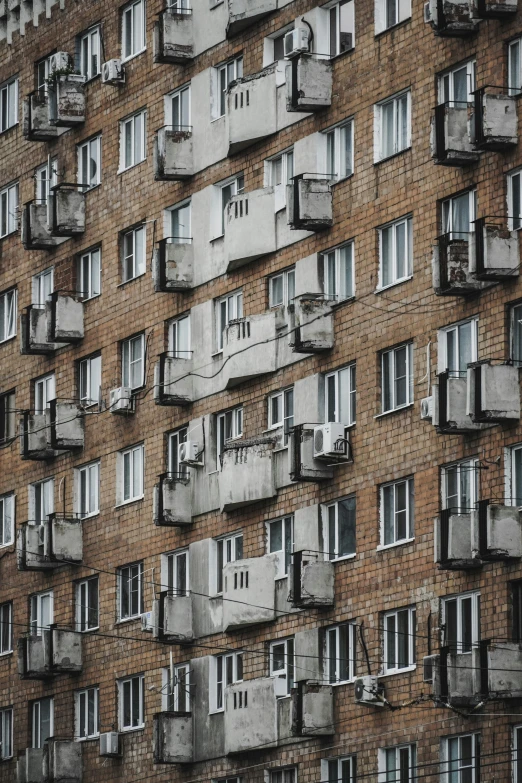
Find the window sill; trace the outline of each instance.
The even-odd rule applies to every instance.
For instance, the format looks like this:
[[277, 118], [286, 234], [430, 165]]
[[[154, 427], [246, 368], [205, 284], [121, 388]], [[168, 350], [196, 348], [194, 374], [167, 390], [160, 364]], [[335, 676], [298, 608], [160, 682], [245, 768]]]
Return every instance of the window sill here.
[[374, 161], [374, 167], [382, 163], [392, 160], [397, 157], [412, 149], [411, 143], [405, 148], [391, 155], [378, 159]]
[[[355, 301], [356, 297], [355, 294], [348, 297], [333, 302], [331, 306], [333, 309], [337, 309], [346, 304]], [[328, 299], [328, 295], [326, 295], [327, 297]]]
[[9, 232], [5, 234], [0, 236], [0, 240], [6, 239], [9, 237], [15, 236], [18, 233], [16, 229], [14, 230]]
[[81, 300], [83, 304], [97, 298], [101, 296], [101, 291], [100, 293], [94, 294], [91, 296], [89, 296], [85, 297]]
[[333, 687], [337, 687], [340, 686], [353, 684], [355, 682], [355, 678], [354, 678], [347, 680], [343, 681], [333, 682], [327, 683]]
[[116, 620], [116, 625], [120, 625], [141, 620], [141, 612], [140, 614], [127, 618], [121, 618]]
[[380, 293], [396, 286], [404, 283], [409, 281], [414, 278], [412, 274], [405, 277], [383, 286], [378, 286], [373, 292], [378, 295]]
[[221, 709], [209, 709], [209, 715], [215, 715], [224, 714], [224, 708], [219, 708]]
[[211, 118], [211, 124], [219, 121], [220, 120], [224, 120], [226, 116], [226, 114], [224, 114], [217, 117]]
[[223, 349], [211, 353], [211, 358], [221, 357], [223, 354]]
[[95, 741], [99, 740], [100, 735], [99, 734], [95, 735], [86, 737], [80, 737], [76, 738], [76, 741], [82, 743], [91, 741]]
[[134, 53], [125, 58], [122, 57], [121, 60], [122, 64], [127, 63], [144, 53], [145, 53], [147, 48], [146, 46]]
[[411, 402], [405, 405], [376, 415], [372, 418], [377, 419], [410, 409], [414, 407], [414, 402]]
[[13, 655], [14, 650], [10, 650], [3, 653], [0, 653], [0, 658], [5, 658], [9, 656]]
[[100, 78], [101, 78], [101, 72], [98, 73], [88, 78], [86, 78], [85, 85], [86, 86], [91, 84], [96, 80]]
[[336, 563], [355, 559], [357, 557], [357, 553], [353, 553], [353, 554], [346, 555], [338, 557], [328, 561], [329, 562]]
[[400, 21], [397, 23], [382, 30], [375, 34], [375, 39], [391, 31], [406, 25], [411, 22], [412, 16]]
[[128, 506], [134, 503], [142, 502], [144, 498], [144, 494], [142, 496], [125, 501], [116, 504], [114, 508], [117, 509]]
[[[100, 626], [98, 624], [98, 626], [86, 629], [82, 631], [83, 630], [78, 630], [77, 632], [82, 634], [86, 634], [99, 631]], [[118, 621], [121, 622], [126, 622], [124, 621]]]
[[146, 270], [138, 275], [127, 280], [117, 285], [117, 288], [122, 288], [131, 283], [145, 276], [146, 274]]
[[145, 727], [145, 724], [142, 724], [139, 726], [127, 728], [121, 728], [119, 732], [127, 734], [140, 731], [143, 731]]
[[95, 512], [83, 515], [81, 518], [82, 523], [84, 520], [96, 518], [100, 514], [100, 510], [99, 509]]
[[18, 127], [20, 123], [18, 120], [17, 122], [7, 128], [3, 131], [0, 132], [0, 136], [3, 136], [13, 129]]
[[418, 665], [414, 664], [404, 668], [385, 671], [378, 675], [378, 677], [394, 676], [415, 671]]
[[14, 543], [14, 541], [11, 541], [11, 542], [0, 545], [0, 550], [6, 549], [13, 545]]
[[[101, 182], [99, 182], [94, 185], [86, 187], [84, 187], [82, 191], [84, 195], [85, 194], [93, 192], [91, 191], [96, 191], [97, 189], [101, 187]], [[82, 185], [81, 181], [79, 184]]]
[[350, 179], [354, 176], [354, 172], [352, 170], [352, 172], [342, 177], [339, 177], [335, 176], [331, 178], [332, 188], [336, 185], [346, 181]]
[[146, 162], [148, 158], [144, 158], [144, 159], [137, 162], [127, 167], [123, 168], [119, 168], [116, 175], [120, 175], [133, 169]]
[[376, 551], [384, 551], [413, 543], [415, 540], [415, 536], [410, 538], [401, 540], [391, 544], [385, 545], [380, 544], [376, 547]]
[[210, 238], [209, 241], [211, 243], [215, 242], [219, 240], [223, 240], [224, 238], [224, 233], [220, 233], [222, 234], [215, 235], [215, 236]]

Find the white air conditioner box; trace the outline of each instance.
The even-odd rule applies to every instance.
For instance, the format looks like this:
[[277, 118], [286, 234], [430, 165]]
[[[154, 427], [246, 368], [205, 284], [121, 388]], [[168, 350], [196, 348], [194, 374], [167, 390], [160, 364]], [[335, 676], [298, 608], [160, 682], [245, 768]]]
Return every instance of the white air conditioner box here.
[[102, 82], [108, 84], [121, 85], [125, 83], [125, 68], [120, 59], [112, 59], [102, 64]]
[[120, 757], [122, 754], [120, 740], [120, 736], [118, 732], [108, 732], [100, 734], [99, 754], [100, 756], [115, 757]]
[[284, 39], [284, 54], [285, 58], [293, 58], [304, 52], [308, 52], [310, 44], [310, 31], [306, 28], [298, 27], [285, 34]]
[[125, 414], [132, 413], [134, 409], [134, 402], [132, 394], [132, 389], [129, 387], [120, 387], [110, 391], [110, 404], [109, 408], [111, 413], [120, 414]]
[[344, 424], [335, 422], [331, 422], [326, 424], [314, 427], [314, 459], [348, 458], [349, 454], [348, 447], [348, 440], [346, 436]]
[[189, 465], [198, 465], [202, 464], [199, 457], [200, 448], [198, 443], [194, 441], [188, 440], [185, 442], [178, 445], [178, 460], [180, 464]]
[[70, 55], [66, 52], [61, 51], [55, 53], [50, 56], [49, 61], [49, 76], [52, 76], [53, 72], [60, 71], [68, 70], [71, 64], [71, 60]]
[[354, 682], [354, 694], [356, 703], [365, 704], [375, 706], [384, 706], [384, 702], [380, 695], [380, 690], [378, 682], [378, 677], [374, 675], [369, 675], [356, 678]]
[[422, 399], [421, 401], [420, 412], [421, 420], [429, 421], [433, 421], [434, 405], [434, 399], [433, 395]]

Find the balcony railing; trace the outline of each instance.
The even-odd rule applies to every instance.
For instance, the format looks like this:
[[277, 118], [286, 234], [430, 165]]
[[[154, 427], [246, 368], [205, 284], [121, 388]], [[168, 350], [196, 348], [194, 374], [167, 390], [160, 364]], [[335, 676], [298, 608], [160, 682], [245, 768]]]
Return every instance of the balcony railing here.
[[192, 237], [167, 237], [159, 241], [154, 251], [153, 264], [153, 276], [156, 292], [183, 292], [191, 289], [193, 284], [193, 252]]
[[466, 37], [476, 32], [480, 20], [474, 17], [473, 10], [472, 0], [430, 0], [429, 4], [430, 20], [436, 34], [441, 36], [456, 37]]
[[159, 526], [183, 527], [191, 524], [193, 520], [192, 515], [192, 487], [190, 481], [190, 474], [188, 469], [186, 473], [164, 473], [158, 477], [158, 482], [154, 490], [154, 523]]
[[174, 181], [187, 179], [193, 176], [195, 169], [193, 151], [192, 126], [172, 125], [165, 125], [156, 132], [154, 143], [154, 162], [155, 180], [169, 180]]
[[432, 134], [431, 138], [432, 156], [438, 164], [453, 166], [465, 166], [479, 161], [479, 152], [473, 147], [470, 135], [471, 110], [470, 105], [466, 102], [449, 101], [435, 106], [432, 124]]
[[315, 231], [321, 231], [331, 227], [333, 223], [332, 190], [332, 179], [326, 175], [305, 173], [292, 177], [292, 184], [287, 186], [287, 211], [288, 223], [291, 229], [295, 229]]
[[482, 291], [494, 284], [493, 281], [479, 280], [471, 268], [473, 255], [475, 251], [475, 237], [474, 232], [459, 232], [446, 233], [438, 237], [434, 246], [433, 265], [433, 286], [436, 294], [440, 295], [461, 296], [477, 295]]
[[49, 193], [51, 221], [51, 232], [53, 236], [62, 237], [74, 237], [83, 234], [85, 230], [85, 195], [84, 191], [85, 185], [81, 184], [63, 182], [52, 187]]
[[487, 216], [475, 220], [474, 249], [470, 256], [470, 270], [478, 280], [493, 281], [501, 282], [520, 275], [520, 269], [519, 233], [515, 228], [518, 223], [518, 219], [511, 217], [501, 217]]
[[467, 375], [468, 395], [468, 412], [474, 422], [492, 423], [519, 422], [521, 413], [519, 368], [510, 364], [493, 364], [489, 361], [484, 361], [468, 365]]
[[77, 127], [85, 122], [85, 110], [86, 106], [84, 88], [86, 77], [79, 74], [59, 74], [53, 73], [48, 81], [49, 111], [49, 118], [51, 125], [68, 128]]
[[35, 90], [24, 99], [23, 135], [30, 141], [51, 141], [57, 138], [65, 129], [51, 124], [49, 113], [49, 98], [47, 92], [43, 92], [39, 90]]
[[472, 125], [473, 135], [473, 143], [476, 149], [499, 151], [509, 150], [517, 144], [518, 138], [517, 98], [507, 94], [506, 88], [487, 85], [474, 92], [473, 121]]
[[273, 186], [245, 193], [239, 194], [233, 197], [228, 203], [225, 210], [225, 252], [227, 271], [231, 271], [240, 267], [265, 255], [275, 252], [277, 248], [276, 239], [275, 195]]
[[158, 15], [158, 19], [154, 26], [154, 61], [167, 63], [182, 64], [190, 62], [194, 55], [193, 32], [193, 19], [192, 10], [187, 3], [179, 1], [172, 4]]
[[294, 607], [313, 607], [320, 608], [334, 605], [334, 566], [332, 562], [315, 552], [299, 551], [293, 553], [289, 574], [290, 590], [289, 599]]
[[194, 754], [193, 741], [193, 717], [191, 712], [165, 712], [153, 714], [153, 755], [155, 764], [192, 764]]
[[156, 404], [183, 407], [193, 402], [193, 378], [191, 374], [193, 351], [167, 351], [159, 355], [159, 359], [155, 369], [154, 397]]
[[304, 53], [292, 59], [286, 67], [286, 88], [287, 102], [286, 107], [288, 112], [314, 112], [322, 110], [330, 106], [332, 98], [332, 65], [329, 59], [322, 58]]
[[277, 493], [273, 460], [274, 438], [261, 437], [248, 440], [233, 441], [225, 446], [221, 458], [220, 490], [221, 504], [221, 511], [227, 511], [256, 503], [262, 500], [273, 498]]
[[61, 674], [73, 674], [81, 672], [83, 667], [82, 645], [83, 639], [82, 635], [74, 631], [60, 628], [52, 624], [49, 628], [40, 629], [38, 635], [28, 635], [18, 639], [18, 671], [21, 678], [43, 680], [55, 677]]

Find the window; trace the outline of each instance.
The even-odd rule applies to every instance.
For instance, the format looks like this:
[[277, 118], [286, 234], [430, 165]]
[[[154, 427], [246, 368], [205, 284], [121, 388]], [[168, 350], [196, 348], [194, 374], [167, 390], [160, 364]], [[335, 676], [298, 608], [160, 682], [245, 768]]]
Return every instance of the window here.
[[54, 289], [54, 270], [52, 267], [32, 277], [32, 303], [34, 307], [44, 308], [47, 300], [48, 300]]
[[447, 370], [452, 377], [465, 377], [468, 363], [477, 361], [478, 325], [478, 319], [471, 319], [453, 325], [444, 329], [439, 332], [439, 367], [441, 371]]
[[223, 593], [223, 568], [227, 563], [237, 561], [243, 559], [243, 535], [240, 533], [216, 540], [216, 593]]
[[174, 131], [187, 131], [191, 130], [191, 109], [190, 100], [191, 96], [190, 89], [190, 85], [178, 89], [166, 96], [166, 105], [165, 103], [167, 125], [171, 126]]
[[225, 214], [226, 206], [233, 197], [243, 192], [244, 188], [244, 178], [242, 174], [216, 186], [216, 191], [217, 198], [214, 203], [217, 210], [217, 214], [214, 219], [215, 228], [214, 230], [215, 238], [224, 235], [225, 229]]
[[41, 415], [48, 409], [51, 400], [55, 399], [55, 374], [51, 373], [38, 379], [34, 382], [35, 413]]
[[145, 160], [146, 156], [146, 111], [142, 110], [120, 122], [120, 171], [125, 170]]
[[380, 774], [379, 779], [383, 783], [414, 783], [417, 779], [416, 756], [416, 747], [413, 743], [406, 745], [400, 745], [388, 748], [379, 749], [379, 770]]
[[0, 190], [0, 238], [9, 235], [17, 230], [18, 218], [19, 196], [19, 188], [18, 183], [14, 183]]
[[513, 740], [512, 744], [513, 750], [513, 779], [514, 783], [522, 783], [522, 726], [513, 726]]
[[327, 557], [332, 560], [355, 555], [356, 551], [356, 500], [354, 495], [326, 506], [327, 530], [329, 552]]
[[12, 289], [0, 295], [0, 342], [3, 342], [16, 336], [17, 312], [17, 293], [16, 289]]
[[464, 106], [465, 104], [473, 102], [473, 93], [475, 89], [475, 80], [476, 64], [474, 60], [470, 60], [440, 75], [438, 81], [438, 95], [440, 104], [447, 103], [451, 106], [459, 105]]
[[137, 617], [142, 614], [142, 605], [143, 601], [142, 594], [143, 568], [143, 562], [138, 562], [118, 569], [119, 607], [119, 619], [122, 620]]
[[168, 594], [180, 597], [189, 595], [189, 552], [188, 548], [166, 555], [167, 583]]
[[407, 279], [412, 276], [412, 259], [413, 253], [412, 220], [410, 216], [396, 221], [378, 230], [379, 238], [379, 288], [385, 288]]
[[269, 650], [270, 676], [280, 679], [279, 687], [276, 691], [278, 696], [282, 696], [289, 695], [294, 685], [295, 661], [294, 657], [294, 639], [290, 638], [286, 640], [271, 642]]
[[516, 642], [522, 642], [522, 580], [518, 580], [511, 583], [511, 598], [512, 620], [512, 640]]
[[99, 460], [75, 469], [76, 487], [77, 511], [81, 518], [93, 516], [99, 512], [99, 495], [100, 473], [100, 465]]
[[131, 502], [143, 498], [144, 454], [144, 445], [140, 444], [119, 453], [121, 461], [120, 465], [121, 469], [121, 503]]
[[388, 674], [414, 666], [416, 661], [415, 652], [416, 614], [415, 606], [386, 613], [384, 617], [384, 672]]
[[470, 233], [474, 231], [474, 223], [476, 208], [476, 190], [471, 190], [461, 194], [442, 201], [442, 234], [448, 234], [451, 240], [461, 240], [468, 241]]
[[383, 485], [380, 490], [381, 524], [382, 546], [389, 546], [410, 540], [414, 534], [413, 524], [414, 518], [414, 486], [413, 477]]
[[218, 711], [224, 709], [224, 693], [225, 687], [232, 684], [243, 680], [243, 656], [241, 652], [230, 653], [214, 656], [212, 660], [211, 673], [211, 711]]
[[385, 413], [409, 405], [413, 402], [413, 344], [409, 343], [381, 353], [382, 387], [382, 412]]
[[54, 512], [54, 478], [50, 478], [30, 485], [30, 499], [32, 508], [32, 512], [31, 516], [33, 521], [38, 524], [42, 524], [47, 521], [49, 515]]
[[269, 783], [297, 783], [297, 769], [294, 767], [288, 767], [290, 768], [276, 769], [269, 769]]
[[327, 422], [338, 422], [349, 426], [355, 423], [356, 415], [356, 363], [349, 365], [349, 366], [326, 375], [325, 418]]
[[294, 27], [293, 23], [279, 30], [275, 33], [269, 36], [264, 39], [263, 56], [263, 68], [271, 64], [271, 63], [284, 60], [284, 40], [286, 33], [291, 31]]
[[455, 514], [468, 513], [471, 509], [475, 508], [478, 501], [478, 486], [479, 464], [477, 459], [468, 459], [442, 468], [442, 500], [444, 509], [448, 509]]
[[242, 437], [243, 431], [243, 408], [240, 406], [217, 416], [217, 453], [220, 457], [227, 442]]
[[53, 622], [53, 591], [48, 591], [35, 594], [30, 597], [30, 632], [32, 636], [41, 636], [41, 630], [49, 627]]
[[0, 132], [4, 132], [18, 123], [18, 76], [0, 85]]
[[89, 631], [99, 627], [99, 578], [97, 576], [84, 579], [76, 583], [76, 620], [77, 630], [81, 632]]
[[189, 664], [180, 664], [172, 667], [172, 670], [167, 668], [163, 670], [163, 709], [167, 711], [176, 712], [190, 712], [191, 707], [190, 698], [190, 669]]
[[83, 405], [90, 406], [98, 403], [100, 397], [101, 381], [101, 355], [96, 355], [79, 361], [79, 390], [80, 401]]
[[0, 395], [0, 445], [5, 444], [16, 437], [16, 420], [15, 397], [14, 390]]
[[375, 33], [376, 35], [394, 26], [411, 17], [411, 0], [376, 0], [375, 9]]
[[190, 243], [192, 239], [191, 234], [191, 202], [190, 201], [170, 210], [170, 225], [171, 239], [173, 243], [186, 244]]
[[508, 81], [509, 91], [511, 95], [517, 95], [522, 89], [522, 62], [521, 51], [522, 39], [519, 38], [511, 42], [508, 49]]
[[322, 254], [324, 266], [325, 292], [325, 297], [339, 301], [355, 296], [354, 270], [354, 242], [349, 243], [333, 249]]
[[329, 21], [329, 52], [331, 58], [353, 48], [354, 44], [354, 2], [351, 0], [343, 0], [328, 9]]
[[351, 176], [354, 170], [353, 153], [353, 120], [349, 120], [333, 128], [323, 132], [326, 144], [325, 149], [326, 157], [325, 170], [330, 178], [334, 180], [339, 180]]
[[98, 709], [99, 699], [99, 689], [97, 686], [77, 691], [75, 695], [76, 717], [76, 724], [75, 739], [80, 740], [94, 738], [99, 735], [99, 713]]
[[441, 782], [446, 783], [479, 783], [480, 775], [479, 759], [480, 749], [480, 739], [478, 734], [466, 734], [442, 739], [441, 745]]
[[94, 26], [78, 38], [78, 55], [80, 73], [89, 80], [100, 74], [101, 70], [100, 51], [100, 30], [99, 26]]
[[35, 196], [37, 204], [47, 204], [50, 191], [57, 183], [58, 162], [56, 157], [53, 157], [44, 164], [36, 168], [35, 173]]
[[146, 263], [145, 254], [146, 250], [145, 233], [145, 226], [142, 225], [123, 234], [122, 239], [122, 243], [123, 281], [126, 282], [139, 276], [145, 273], [146, 269]]
[[509, 505], [522, 506], [522, 445], [511, 448], [510, 482], [510, 487], [509, 494], [506, 501]]
[[0, 656], [13, 651], [12, 650], [12, 602], [7, 602], [0, 604]]
[[44, 744], [54, 733], [54, 701], [52, 697], [46, 697], [32, 703], [32, 748], [42, 748]]
[[0, 709], [0, 759], [4, 760], [13, 757], [13, 708]]
[[287, 306], [292, 302], [295, 296], [295, 266], [269, 277], [269, 304], [270, 308], [283, 305]]
[[134, 389], [139, 388], [143, 386], [145, 381], [145, 338], [143, 334], [138, 335], [124, 340], [121, 345], [122, 361], [122, 386]]
[[216, 300], [216, 325], [217, 347], [220, 352], [223, 348], [224, 338], [224, 332], [226, 327], [230, 321], [243, 317], [243, 295], [241, 290], [240, 290]]
[[96, 248], [79, 255], [77, 262], [77, 286], [78, 294], [85, 300], [98, 296], [101, 292], [101, 248]]
[[51, 54], [35, 63], [35, 78], [36, 88], [42, 96], [47, 94], [47, 80], [50, 74], [50, 60]]
[[267, 523], [268, 545], [268, 553], [280, 553], [278, 570], [276, 578], [281, 578], [288, 575], [289, 569], [291, 563], [293, 550], [293, 516], [288, 516]]
[[168, 472], [176, 477], [184, 477], [188, 478], [189, 474], [188, 466], [184, 465], [180, 465], [178, 457], [179, 445], [187, 441], [188, 433], [188, 427], [184, 427], [168, 435]]
[[122, 59], [125, 60], [139, 53], [145, 49], [146, 45], [145, 4], [145, 0], [135, 0], [124, 7], [122, 13]]
[[356, 672], [356, 625], [353, 623], [343, 623], [326, 629], [326, 661], [328, 676], [328, 681], [332, 684], [340, 683], [350, 681], [354, 679]]
[[452, 653], [470, 653], [480, 640], [480, 592], [465, 593], [449, 598], [445, 598], [442, 602], [442, 619], [444, 635], [444, 645], [450, 648]]
[[290, 184], [294, 175], [294, 153], [293, 148], [285, 151], [270, 159], [266, 162], [268, 178], [268, 186], [274, 187], [275, 205], [276, 212], [286, 207], [286, 189], [288, 184]]
[[213, 120], [225, 115], [226, 109], [226, 97], [228, 88], [231, 83], [243, 76], [243, 57], [239, 56], [217, 67], [215, 70], [217, 78], [217, 91], [218, 99], [214, 105]]
[[99, 135], [77, 146], [78, 164], [78, 183], [84, 186], [84, 192], [102, 183], [101, 182], [101, 135]]
[[172, 357], [186, 359], [191, 359], [191, 352], [190, 313], [173, 320], [169, 323], [168, 332], [168, 341], [169, 351]]
[[294, 391], [293, 387], [270, 395], [268, 401], [268, 425], [269, 429], [283, 427], [283, 445], [287, 446], [289, 434], [293, 426], [294, 420]]
[[511, 308], [511, 359], [518, 365], [522, 365], [522, 304], [518, 304]]
[[143, 727], [144, 723], [144, 675], [140, 674], [135, 676], [125, 679], [119, 681], [119, 708], [120, 730], [125, 731]]
[[15, 497], [13, 492], [2, 496], [0, 496], [0, 546], [7, 546], [14, 542], [14, 525], [15, 503]]
[[411, 129], [410, 110], [411, 94], [409, 89], [375, 106], [375, 162], [383, 160], [404, 150], [411, 146]]

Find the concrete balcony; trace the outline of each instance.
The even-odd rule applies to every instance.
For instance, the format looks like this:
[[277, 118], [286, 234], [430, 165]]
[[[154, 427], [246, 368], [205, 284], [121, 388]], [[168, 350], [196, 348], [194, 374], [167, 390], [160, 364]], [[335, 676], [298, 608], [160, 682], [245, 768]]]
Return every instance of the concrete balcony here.
[[323, 110], [331, 105], [332, 95], [332, 63], [327, 59], [319, 59], [311, 55], [303, 53], [297, 57], [293, 58], [286, 67], [286, 107], [288, 112], [313, 112]]
[[294, 177], [292, 183], [287, 186], [287, 214], [288, 224], [291, 229], [300, 230], [320, 231], [329, 228], [333, 225], [333, 217], [331, 180], [316, 174], [302, 174]]
[[82, 767], [82, 743], [66, 740], [60, 740], [52, 738], [45, 742], [43, 748], [26, 748], [17, 758], [17, 783], [82, 783], [83, 778]]
[[19, 755], [17, 759], [17, 772], [16, 783], [46, 783], [46, 779], [44, 773], [44, 748], [34, 748], [30, 747], [23, 750]]
[[522, 648], [520, 644], [508, 642], [495, 643], [489, 640], [483, 640], [481, 644], [481, 664], [483, 673], [482, 682], [482, 689], [487, 697], [491, 699], [522, 699]]
[[522, 522], [520, 512], [517, 507], [491, 503], [488, 499], [478, 502], [478, 508], [471, 511], [472, 535], [472, 547], [473, 551], [481, 561], [504, 561], [508, 562], [522, 557]]
[[191, 403], [194, 399], [193, 388], [193, 378], [190, 374], [193, 365], [191, 352], [183, 352], [184, 356], [179, 356], [177, 352], [165, 352], [160, 355], [155, 367], [154, 380], [154, 399], [156, 404], [182, 407]]
[[335, 598], [334, 580], [335, 576], [334, 565], [331, 561], [321, 559], [317, 553], [309, 553], [305, 551], [299, 551], [293, 553], [289, 574], [290, 593], [289, 597], [293, 607], [301, 608], [308, 607], [319, 608], [333, 606]]
[[52, 187], [49, 195], [51, 232], [54, 237], [73, 237], [81, 235], [85, 232], [85, 194], [78, 184], [64, 183]]
[[289, 438], [288, 458], [289, 462], [288, 469], [292, 481], [303, 481], [322, 482], [333, 478], [333, 466], [314, 457], [314, 423], [294, 426]]
[[31, 141], [53, 141], [67, 129], [51, 125], [49, 113], [49, 99], [46, 92], [37, 90], [31, 93], [24, 99], [23, 106], [23, 134], [25, 138]]
[[161, 712], [153, 715], [153, 758], [155, 764], [188, 764], [193, 762], [193, 734], [192, 713], [170, 712]]
[[277, 132], [277, 79], [276, 64], [272, 64], [258, 73], [241, 78], [232, 83], [229, 89], [227, 97], [227, 119], [229, 148], [228, 154], [233, 155], [267, 137]]
[[275, 554], [269, 554], [261, 557], [245, 559], [228, 563], [223, 567], [223, 630], [228, 631], [268, 622], [274, 621], [276, 617], [275, 580], [278, 572], [279, 556]]
[[289, 306], [290, 322], [290, 339], [289, 343], [295, 353], [319, 353], [334, 348], [334, 321], [332, 309], [333, 300], [325, 299], [321, 294], [303, 294], [294, 298]]
[[84, 88], [86, 77], [79, 74], [53, 74], [48, 86], [49, 104], [49, 120], [51, 125], [67, 128], [73, 128], [85, 123], [85, 97]]
[[227, 267], [227, 271], [231, 271], [263, 256], [276, 251], [276, 224], [274, 187], [268, 187], [233, 197], [226, 206], [225, 217], [225, 255]]
[[436, 35], [451, 37], [466, 37], [476, 32], [480, 20], [474, 17], [472, 0], [429, 0], [429, 9], [430, 21]]
[[474, 707], [482, 700], [481, 691], [481, 657], [479, 648], [475, 645], [470, 652], [459, 652], [451, 651], [449, 647], [442, 647], [439, 654], [424, 658], [424, 668], [428, 664], [432, 671], [433, 693], [434, 697], [454, 707]]
[[518, 5], [517, 0], [472, 0], [473, 15], [477, 18], [482, 19], [507, 19], [517, 13]]
[[20, 418], [20, 454], [22, 459], [45, 460], [51, 459], [58, 456], [59, 452], [51, 447], [50, 441], [49, 424], [49, 420], [46, 413], [36, 414], [26, 411]]
[[472, 141], [476, 149], [483, 150], [501, 151], [508, 150], [517, 145], [518, 137], [517, 99], [513, 96], [501, 93], [500, 88], [485, 87], [475, 91], [474, 96], [473, 116], [471, 125], [472, 135]]
[[159, 14], [158, 19], [154, 26], [154, 62], [184, 64], [191, 61], [194, 55], [193, 34], [193, 21], [192, 8], [178, 8], [174, 7], [167, 9]]
[[194, 175], [194, 164], [192, 130], [191, 126], [184, 127], [176, 126], [164, 126], [157, 131], [154, 140], [154, 171], [156, 180], [182, 181]]
[[156, 292], [183, 292], [191, 289], [193, 284], [193, 247], [191, 239], [172, 237], [168, 237], [158, 241], [158, 246], [154, 249], [153, 264], [153, 278]]
[[481, 567], [482, 563], [478, 557], [478, 552], [474, 548], [472, 519], [473, 515], [473, 509], [462, 509], [458, 511], [453, 509], [444, 509], [435, 520], [434, 540], [435, 548], [435, 562], [439, 564], [439, 568], [447, 570], [467, 570]]
[[180, 644], [192, 642], [194, 638], [193, 621], [193, 603], [191, 594], [183, 595], [172, 595], [166, 591], [160, 593], [159, 599], [153, 601], [152, 617], [153, 637], [163, 642]]
[[55, 290], [46, 303], [47, 327], [47, 339], [49, 343], [70, 344], [78, 344], [84, 337], [84, 307], [83, 302], [70, 295]]
[[20, 325], [21, 343], [20, 347], [22, 355], [48, 355], [53, 353], [62, 346], [57, 343], [48, 341], [49, 327], [49, 312], [46, 306], [34, 305], [29, 305], [22, 313], [20, 317]]
[[470, 109], [467, 103], [448, 102], [436, 106], [431, 126], [431, 148], [432, 156], [436, 163], [448, 166], [465, 166], [475, 163], [479, 160], [479, 152], [473, 147], [470, 134]]
[[20, 420], [21, 448], [21, 459], [49, 459], [55, 457], [62, 451], [74, 450], [83, 448], [84, 442], [84, 425], [83, 410], [74, 403], [57, 403], [54, 399], [44, 413], [34, 414], [25, 411]]
[[226, 33], [228, 38], [255, 24], [265, 16], [277, 10], [277, 0], [226, 0], [227, 4], [227, 26]]
[[154, 511], [154, 523], [159, 526], [183, 527], [192, 524], [192, 487], [190, 481], [190, 472], [182, 474], [165, 473], [159, 476], [159, 480], [154, 489], [153, 503]]
[[25, 204], [22, 212], [21, 231], [22, 244], [26, 250], [38, 249], [47, 250], [55, 248], [60, 244], [66, 239], [53, 236], [49, 227], [48, 214], [48, 207], [46, 203], [39, 203], [36, 201], [30, 201]]
[[440, 433], [463, 434], [484, 429], [494, 425], [487, 423], [473, 421], [468, 412], [467, 397], [468, 399], [467, 378], [467, 373], [451, 373], [447, 371], [438, 375], [438, 385], [434, 385], [434, 416], [432, 420]]
[[30, 679], [45, 680], [63, 674], [81, 673], [83, 667], [82, 650], [82, 636], [76, 632], [52, 627], [41, 630], [41, 636], [26, 636], [18, 639], [18, 674], [23, 679]]
[[467, 411], [473, 422], [492, 423], [518, 422], [520, 418], [520, 391], [519, 368], [512, 365], [493, 365], [488, 361], [468, 365], [467, 376]]
[[292, 735], [297, 736], [312, 737], [333, 735], [335, 731], [333, 700], [333, 690], [332, 686], [309, 681], [300, 681], [291, 693], [292, 705]]
[[67, 565], [81, 564], [83, 560], [83, 533], [81, 520], [70, 517], [63, 517], [52, 514], [41, 525], [26, 523], [21, 526], [18, 532], [18, 570], [51, 570]]
[[477, 295], [493, 285], [492, 281], [478, 279], [471, 269], [471, 259], [474, 253], [475, 238], [473, 233], [463, 234], [459, 233], [458, 235], [446, 234], [439, 236], [433, 248], [432, 275], [433, 288], [437, 295], [460, 296], [468, 296]]
[[232, 388], [244, 382], [266, 374], [275, 372], [277, 368], [277, 339], [278, 327], [282, 326], [280, 313], [273, 310], [271, 312], [247, 317], [231, 321], [225, 329], [223, 349], [224, 371], [226, 381], [225, 388]]
[[221, 511], [228, 511], [256, 503], [274, 497], [277, 493], [274, 474], [273, 455], [274, 442], [272, 438], [261, 437], [247, 440], [233, 441], [226, 445], [221, 456], [221, 470], [219, 478], [221, 505]]
[[502, 282], [519, 276], [520, 268], [519, 232], [508, 228], [505, 219], [501, 218], [497, 219], [480, 218], [475, 221], [474, 243], [471, 249], [469, 261], [470, 272], [477, 280]]

